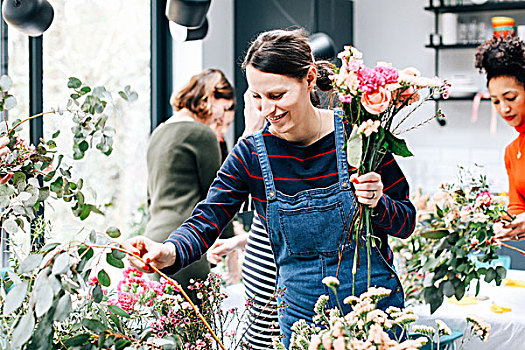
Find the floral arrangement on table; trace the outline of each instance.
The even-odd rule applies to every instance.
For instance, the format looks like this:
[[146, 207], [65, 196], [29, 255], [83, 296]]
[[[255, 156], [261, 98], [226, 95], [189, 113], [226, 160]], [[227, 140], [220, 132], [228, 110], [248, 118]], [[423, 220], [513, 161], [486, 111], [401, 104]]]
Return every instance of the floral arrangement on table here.
[[473, 177], [466, 169], [460, 168], [459, 183], [443, 184], [440, 192], [432, 197], [419, 195], [414, 199], [419, 211], [419, 218], [414, 234], [404, 242], [399, 240], [391, 242], [393, 250], [398, 253], [403, 271], [400, 275], [407, 294], [407, 298], [428, 303], [433, 313], [443, 302], [444, 298], [455, 296], [459, 301], [470, 288], [472, 282], [477, 282], [475, 294], [479, 294], [480, 282], [482, 278], [487, 282], [495, 281], [498, 286], [506, 276], [506, 269], [502, 266], [477, 267], [476, 261], [489, 264], [498, 258], [498, 251], [501, 243], [496, 241], [494, 236], [502, 222], [511, 220], [512, 216], [507, 213], [504, 201], [501, 197], [491, 195], [486, 176]]
[[[119, 231], [112, 229], [104, 233], [91, 232], [84, 242], [50, 243], [15, 266], [0, 281], [0, 345], [3, 349], [70, 348], [81, 346], [86, 349], [106, 348], [210, 350], [217, 349], [245, 349], [244, 338], [246, 328], [251, 325], [242, 322], [250, 310], [250, 299], [242, 314], [235, 309], [225, 309], [222, 304], [226, 296], [220, 289], [221, 282], [218, 275], [210, 274], [206, 281], [194, 281], [189, 288], [194, 290], [202, 303], [197, 307], [176, 282], [168, 278], [158, 281], [150, 281], [139, 271], [134, 268], [124, 268], [124, 258], [131, 253], [124, 250], [111, 238], [118, 238]], [[109, 266], [122, 270], [122, 278], [114, 290], [111, 283], [110, 274], [106, 271]], [[105, 268], [100, 264], [105, 261]]]
[[[342, 60], [341, 66], [331, 78], [333, 86], [341, 102], [344, 113], [344, 117], [352, 128], [352, 133], [348, 135], [346, 145], [348, 163], [357, 169], [359, 174], [364, 174], [376, 170], [387, 151], [405, 157], [412, 156], [404, 140], [397, 138], [399, 134], [425, 124], [437, 117], [445, 117], [440, 110], [427, 120], [403, 130], [401, 128], [415, 110], [428, 100], [437, 95], [447, 98], [450, 85], [438, 78], [428, 78], [422, 77], [417, 69], [409, 68], [402, 70], [395, 69], [389, 63], [381, 62], [374, 68], [366, 67], [363, 62], [361, 53], [355, 47], [347, 46], [337, 57]], [[358, 252], [361, 233], [365, 231], [365, 243], [369, 258], [371, 246], [377, 243], [372, 239], [371, 209], [367, 206], [361, 205], [357, 213], [350, 221], [351, 228], [345, 238], [345, 242], [353, 232], [356, 243], [356, 256]], [[358, 259], [354, 259], [353, 273], [355, 277]], [[368, 286], [370, 286], [370, 263], [368, 275]]]
[[[417, 317], [411, 310], [394, 307], [389, 307], [384, 311], [377, 308], [378, 301], [390, 294], [391, 290], [380, 287], [371, 287], [359, 297], [351, 296], [344, 299], [343, 303], [352, 305], [352, 311], [343, 316], [340, 306], [326, 311], [326, 305], [329, 299], [326, 295], [321, 296], [315, 306], [316, 314], [313, 319], [314, 324], [310, 324], [303, 320], [297, 321], [292, 327], [292, 333], [289, 349], [320, 350], [342, 350], [346, 349], [359, 350], [363, 349], [372, 350], [380, 350], [393, 349], [400, 350], [419, 349], [429, 341], [437, 338], [437, 349], [439, 349], [439, 338], [443, 335], [451, 334], [449, 327], [442, 321], [436, 320], [437, 331], [434, 327], [414, 325]], [[462, 345], [471, 340], [473, 336], [477, 336], [484, 341], [488, 340], [490, 332], [490, 325], [478, 317], [468, 316], [467, 321], [469, 326], [467, 339], [463, 338]], [[339, 281], [334, 277], [326, 277], [323, 281], [337, 296]], [[274, 339], [273, 345], [275, 350], [287, 350], [278, 339]]]

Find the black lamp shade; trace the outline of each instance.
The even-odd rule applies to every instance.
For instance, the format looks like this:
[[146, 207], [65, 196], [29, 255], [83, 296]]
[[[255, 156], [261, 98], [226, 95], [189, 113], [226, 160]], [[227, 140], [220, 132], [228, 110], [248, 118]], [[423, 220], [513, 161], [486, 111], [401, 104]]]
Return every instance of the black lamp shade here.
[[180, 25], [195, 29], [201, 27], [204, 23], [206, 18], [206, 14], [211, 4], [211, 0], [168, 0], [166, 10], [166, 15], [168, 19]]
[[209, 28], [209, 24], [207, 18], [205, 18], [205, 20], [203, 24], [199, 27], [194, 29], [188, 29], [186, 41], [200, 40], [204, 38], [207, 34]]
[[2, 13], [4, 19], [8, 25], [30, 36], [36, 37], [42, 35], [44, 31], [48, 29], [53, 20], [54, 12], [52, 5], [46, 0], [3, 0], [2, 7]]
[[322, 32], [318, 32], [311, 35], [308, 39], [314, 58], [319, 59], [327, 60], [331, 60], [335, 57], [336, 53], [335, 44], [330, 36]]

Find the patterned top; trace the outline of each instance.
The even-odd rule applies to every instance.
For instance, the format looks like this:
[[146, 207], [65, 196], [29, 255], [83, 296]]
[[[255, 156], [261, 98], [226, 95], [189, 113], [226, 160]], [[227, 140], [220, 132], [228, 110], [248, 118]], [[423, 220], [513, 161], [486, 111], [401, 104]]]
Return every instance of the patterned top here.
[[[266, 229], [266, 194], [253, 136], [248, 136], [237, 143], [219, 171], [209, 191], [206, 199], [197, 205], [190, 218], [183, 225], [173, 232], [166, 241], [175, 244], [178, 258], [173, 266], [166, 268], [167, 273], [179, 269], [198, 259], [212, 244], [246, 199], [251, 193], [256, 212]], [[263, 130], [264, 140], [267, 150], [276, 188], [283, 193], [293, 195], [303, 190], [329, 187], [338, 181], [334, 131], [310, 145], [304, 146], [291, 143], [275, 136], [268, 131], [269, 124]], [[375, 216], [373, 220], [376, 235], [382, 239], [381, 251], [387, 261], [392, 261], [392, 253], [387, 243], [387, 235], [403, 238], [407, 237], [412, 233], [415, 223], [415, 209], [409, 198], [409, 186], [400, 168], [391, 154], [386, 154], [377, 171], [381, 176], [384, 187], [384, 194], [375, 209]], [[349, 173], [354, 173], [357, 169], [349, 168]]]

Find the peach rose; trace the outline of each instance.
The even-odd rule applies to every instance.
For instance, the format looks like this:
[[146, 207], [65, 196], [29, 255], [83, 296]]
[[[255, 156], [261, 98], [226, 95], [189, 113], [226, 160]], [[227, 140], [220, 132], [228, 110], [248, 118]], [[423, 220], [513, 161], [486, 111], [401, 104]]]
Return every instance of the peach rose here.
[[378, 91], [373, 93], [364, 92], [361, 99], [361, 103], [366, 110], [373, 115], [377, 115], [385, 111], [388, 107], [390, 103], [391, 99], [391, 93], [387, 89], [383, 87], [379, 87]]

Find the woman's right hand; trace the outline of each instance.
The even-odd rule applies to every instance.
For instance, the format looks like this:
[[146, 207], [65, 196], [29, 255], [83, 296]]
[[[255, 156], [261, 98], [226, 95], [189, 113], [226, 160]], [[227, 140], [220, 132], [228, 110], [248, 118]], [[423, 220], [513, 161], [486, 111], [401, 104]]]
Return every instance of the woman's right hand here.
[[[10, 141], [8, 137], [0, 137], [0, 160], [4, 158], [3, 157], [9, 153], [9, 148], [6, 146], [8, 145]], [[2, 177], [0, 177], [0, 185], [3, 184], [7, 183], [11, 178], [14, 174], [10, 173]]]
[[500, 241], [513, 240], [525, 240], [525, 213], [520, 213], [522, 214], [517, 215], [513, 221], [495, 229], [495, 238]]
[[164, 268], [174, 264], [176, 260], [176, 252], [175, 245], [171, 243], [159, 243], [142, 236], [137, 236], [129, 239], [122, 243], [123, 248], [130, 252], [135, 254], [142, 258], [145, 262], [145, 263], [134, 257], [130, 256], [128, 257], [131, 265], [142, 271], [149, 273], [155, 272], [146, 264], [148, 264], [158, 269]]
[[218, 239], [210, 248], [207, 253], [207, 259], [210, 263], [214, 264], [218, 264], [222, 261], [222, 257], [228, 255], [237, 249], [242, 249], [246, 243], [247, 233], [245, 233], [246, 236], [241, 235], [237, 236], [227, 239]]
[[245, 129], [243, 135], [244, 136], [248, 136], [263, 128], [265, 122], [265, 118], [255, 107], [253, 103], [251, 94], [248, 90], [243, 94], [244, 102]]

